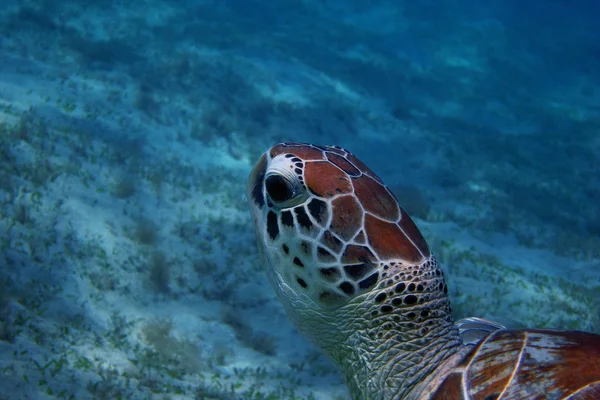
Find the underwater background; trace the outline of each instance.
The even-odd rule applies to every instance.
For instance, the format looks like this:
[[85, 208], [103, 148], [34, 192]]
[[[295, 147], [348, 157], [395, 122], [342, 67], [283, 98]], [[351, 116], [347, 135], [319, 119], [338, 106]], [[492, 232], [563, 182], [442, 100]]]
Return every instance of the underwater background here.
[[0, 22], [0, 399], [348, 399], [347, 391], [333, 365], [292, 328], [263, 272], [244, 195], [247, 177], [256, 159], [272, 144], [283, 140], [340, 145], [356, 154], [387, 183], [413, 217], [446, 270], [455, 317], [476, 316], [493, 319], [511, 327], [536, 327], [600, 331], [600, 5], [595, 0], [453, 0], [392, 1], [340, 0], [2, 0]]

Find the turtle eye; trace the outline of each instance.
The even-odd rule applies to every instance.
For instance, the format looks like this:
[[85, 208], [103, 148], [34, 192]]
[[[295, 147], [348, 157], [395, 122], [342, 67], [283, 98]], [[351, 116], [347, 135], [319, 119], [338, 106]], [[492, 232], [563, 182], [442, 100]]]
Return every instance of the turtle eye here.
[[296, 195], [294, 188], [291, 183], [287, 181], [283, 176], [274, 174], [267, 177], [265, 181], [265, 188], [268, 195], [273, 202], [281, 204], [286, 202], [292, 199]]

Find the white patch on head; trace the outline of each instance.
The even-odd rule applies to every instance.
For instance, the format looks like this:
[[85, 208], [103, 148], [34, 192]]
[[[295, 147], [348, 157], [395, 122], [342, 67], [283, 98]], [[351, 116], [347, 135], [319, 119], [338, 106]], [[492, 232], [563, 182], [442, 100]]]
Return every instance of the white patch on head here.
[[[297, 168], [294, 162], [283, 154], [281, 154], [269, 160], [267, 169], [265, 175], [265, 180], [272, 176], [279, 176], [285, 179], [290, 184], [295, 195], [291, 200], [277, 205], [280, 208], [287, 208], [302, 203], [308, 198], [308, 194], [303, 185], [296, 170]], [[268, 197], [267, 193], [264, 194]]]

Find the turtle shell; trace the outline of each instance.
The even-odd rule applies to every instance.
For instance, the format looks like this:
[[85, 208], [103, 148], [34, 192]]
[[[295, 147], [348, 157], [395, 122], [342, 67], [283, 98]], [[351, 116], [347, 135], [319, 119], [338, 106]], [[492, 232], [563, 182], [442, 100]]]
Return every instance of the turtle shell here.
[[530, 330], [497, 330], [473, 346], [454, 368], [445, 373], [438, 385], [430, 390], [429, 396], [420, 397], [432, 400], [449, 400], [470, 399], [484, 400], [539, 399], [600, 400], [600, 335], [576, 331]]

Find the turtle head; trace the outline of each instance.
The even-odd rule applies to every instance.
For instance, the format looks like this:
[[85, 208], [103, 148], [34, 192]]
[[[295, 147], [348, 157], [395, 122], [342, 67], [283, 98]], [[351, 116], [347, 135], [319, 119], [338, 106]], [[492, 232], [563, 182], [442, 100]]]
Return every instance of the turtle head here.
[[430, 335], [436, 325], [452, 323], [443, 275], [418, 228], [383, 182], [355, 156], [342, 148], [298, 143], [281, 143], [273, 146], [260, 157], [249, 178], [247, 195], [259, 245], [270, 280], [295, 326], [329, 353], [343, 368], [349, 380], [357, 373], [356, 367], [373, 355], [371, 350], [396, 347], [399, 343], [408, 342], [412, 346], [419, 342], [427, 342], [428, 335], [438, 339], [440, 332]]
[[[432, 261], [427, 243], [408, 214], [401, 208], [394, 196], [377, 176], [354, 155], [338, 147], [321, 146], [299, 143], [281, 143], [273, 146], [262, 156], [251, 173], [248, 185], [248, 198], [259, 244], [271, 281], [284, 303], [293, 303], [295, 308], [312, 309], [318, 312], [336, 309], [365, 294], [371, 293], [383, 281], [393, 284], [411, 280], [409, 270]], [[404, 282], [407, 288], [411, 282]]]

